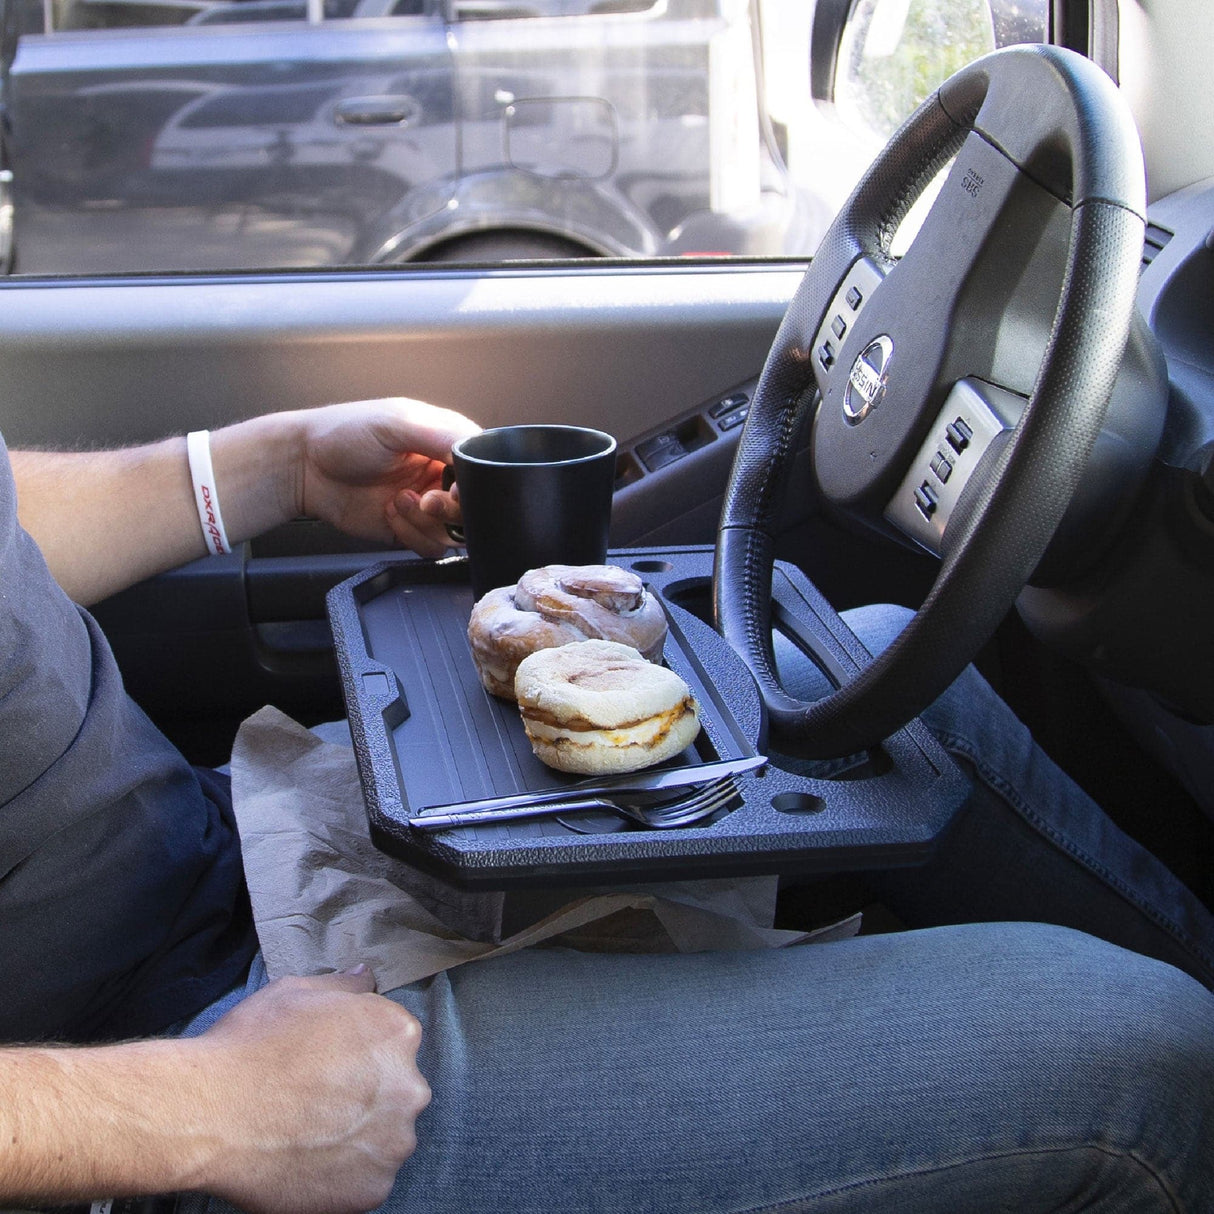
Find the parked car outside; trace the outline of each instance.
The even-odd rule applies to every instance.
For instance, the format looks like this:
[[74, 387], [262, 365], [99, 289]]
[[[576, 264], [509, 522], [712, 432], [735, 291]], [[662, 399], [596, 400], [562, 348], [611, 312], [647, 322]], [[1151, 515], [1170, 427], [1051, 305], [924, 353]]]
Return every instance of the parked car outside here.
[[543, 256], [657, 256], [692, 253], [777, 254], [802, 250], [815, 235], [805, 204], [792, 184], [762, 105], [755, 11], [746, 0], [540, 0], [520, 5], [489, 0], [344, 0], [323, 5], [287, 0], [10, 0], [5, 28], [6, 154], [15, 205], [15, 267], [29, 273], [282, 267]]
[[39, 275], [337, 266], [577, 257], [806, 256], [873, 154], [922, 96], [961, 64], [997, 46], [1048, 37], [1048, 0], [814, 0], [158, 0], [0, 0], [0, 87], [4, 116], [0, 162], [0, 270]]

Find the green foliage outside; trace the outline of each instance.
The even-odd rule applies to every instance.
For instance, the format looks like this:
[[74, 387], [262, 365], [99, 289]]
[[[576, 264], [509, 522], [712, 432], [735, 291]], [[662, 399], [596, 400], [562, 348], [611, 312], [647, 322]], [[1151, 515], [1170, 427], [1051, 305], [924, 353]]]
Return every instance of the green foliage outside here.
[[[931, 91], [957, 70], [995, 47], [991, 13], [987, 0], [908, 0], [861, 0], [852, 18], [852, 35], [844, 49], [846, 69], [840, 90], [859, 116], [884, 142]], [[896, 23], [905, 7], [906, 15], [900, 38], [890, 48], [897, 33]]]

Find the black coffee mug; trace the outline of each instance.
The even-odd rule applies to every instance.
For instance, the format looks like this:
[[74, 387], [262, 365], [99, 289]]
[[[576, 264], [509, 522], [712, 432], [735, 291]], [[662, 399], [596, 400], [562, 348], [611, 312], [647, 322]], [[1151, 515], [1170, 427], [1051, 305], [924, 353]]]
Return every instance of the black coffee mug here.
[[453, 448], [453, 473], [459, 492], [463, 528], [453, 534], [467, 545], [474, 595], [479, 598], [490, 589], [513, 584], [529, 569], [555, 563], [577, 565], [604, 563], [607, 551], [616, 463], [616, 440], [604, 431], [561, 425], [523, 425], [492, 429], [456, 442]]

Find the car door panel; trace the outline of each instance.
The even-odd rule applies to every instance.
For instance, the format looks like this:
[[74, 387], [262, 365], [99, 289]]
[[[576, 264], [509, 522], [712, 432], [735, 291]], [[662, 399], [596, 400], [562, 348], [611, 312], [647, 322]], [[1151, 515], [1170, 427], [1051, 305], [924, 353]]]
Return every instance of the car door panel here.
[[[140, 442], [194, 428], [214, 428], [268, 410], [395, 394], [416, 396], [466, 412], [484, 425], [555, 420], [607, 429], [621, 444], [613, 545], [711, 542], [740, 426], [738, 398], [748, 395], [801, 271], [797, 266], [717, 268], [690, 266], [447, 273], [44, 282], [11, 280], [0, 286], [0, 428], [10, 445], [87, 446]], [[129, 590], [97, 608], [136, 696], [193, 756], [215, 761], [237, 719], [270, 700], [305, 720], [341, 712], [324, 619], [324, 593], [334, 582], [389, 554], [361, 551], [325, 526], [303, 521], [287, 525], [229, 558], [209, 558]], [[807, 491], [794, 506], [802, 519], [811, 509]]]
[[558, 421], [607, 428], [624, 443], [727, 393], [756, 376], [800, 273], [799, 267], [713, 268], [683, 267], [640, 270], [463, 272], [208, 279], [115, 280], [94, 284], [8, 281], [0, 286], [0, 367], [7, 385], [0, 426], [12, 443], [136, 442], [180, 431], [186, 425], [215, 427], [265, 410], [387, 395], [411, 395], [464, 411], [486, 426], [527, 421]]

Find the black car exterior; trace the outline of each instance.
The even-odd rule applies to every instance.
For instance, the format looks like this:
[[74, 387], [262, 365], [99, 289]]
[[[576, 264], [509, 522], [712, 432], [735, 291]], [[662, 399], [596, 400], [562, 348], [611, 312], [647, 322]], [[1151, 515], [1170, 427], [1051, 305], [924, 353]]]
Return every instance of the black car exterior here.
[[764, 114], [755, 18], [749, 4], [735, 0], [536, 0], [518, 5], [476, 0], [50, 0], [8, 0], [4, 25], [5, 184], [11, 189], [13, 266], [28, 273], [195, 270], [598, 255], [777, 254], [803, 249], [812, 235]]

